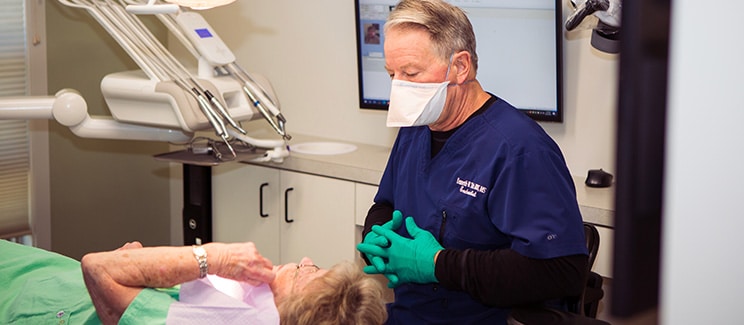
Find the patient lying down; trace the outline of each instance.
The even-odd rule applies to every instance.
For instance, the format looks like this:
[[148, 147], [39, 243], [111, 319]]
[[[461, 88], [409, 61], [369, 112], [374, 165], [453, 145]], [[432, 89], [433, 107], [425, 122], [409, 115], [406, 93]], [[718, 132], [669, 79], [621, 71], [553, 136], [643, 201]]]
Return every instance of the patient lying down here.
[[275, 266], [260, 254], [253, 243], [210, 243], [202, 246], [207, 252], [208, 277], [200, 279], [201, 271], [192, 247], [144, 247], [138, 242], [128, 243], [117, 250], [87, 254], [80, 262], [58, 254], [0, 240], [0, 286], [7, 289], [0, 292], [0, 323], [38, 324], [52, 322], [70, 324], [151, 324], [180, 323], [190, 320], [196, 323], [235, 323], [241, 320], [251, 324], [276, 323], [277, 311], [281, 324], [382, 324], [387, 318], [380, 285], [362, 272], [361, 268], [350, 262], [340, 263], [328, 269], [320, 269], [307, 257], [298, 264], [293, 263]]

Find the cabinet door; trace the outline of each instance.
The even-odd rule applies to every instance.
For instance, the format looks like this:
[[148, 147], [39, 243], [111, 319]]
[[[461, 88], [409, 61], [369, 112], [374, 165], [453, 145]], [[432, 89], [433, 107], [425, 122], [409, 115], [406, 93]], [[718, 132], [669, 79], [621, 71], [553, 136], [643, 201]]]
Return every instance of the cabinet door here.
[[368, 212], [374, 202], [374, 198], [379, 187], [371, 185], [357, 183], [355, 189], [355, 199], [356, 203], [355, 212], [355, 223], [359, 226], [363, 226]]
[[279, 224], [281, 218], [279, 206], [279, 171], [274, 169], [237, 163], [228, 163], [213, 167], [213, 235], [214, 241], [227, 242], [236, 242], [251, 241], [255, 243], [260, 253], [276, 264], [280, 259], [280, 247]]
[[282, 187], [282, 211], [283, 217], [291, 221], [282, 220], [281, 227], [281, 263], [298, 262], [305, 256], [310, 257], [318, 266], [329, 267], [343, 260], [353, 260], [355, 256], [355, 229], [354, 224], [355, 188], [352, 182], [292, 172], [282, 171], [280, 175]]

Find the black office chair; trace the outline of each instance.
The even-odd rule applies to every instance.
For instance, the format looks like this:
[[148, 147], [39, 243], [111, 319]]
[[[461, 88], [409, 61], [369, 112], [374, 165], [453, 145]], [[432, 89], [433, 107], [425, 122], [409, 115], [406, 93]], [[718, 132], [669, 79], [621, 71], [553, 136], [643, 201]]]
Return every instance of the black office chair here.
[[603, 282], [602, 276], [592, 271], [592, 268], [597, 255], [600, 243], [600, 237], [597, 228], [592, 224], [584, 223], [584, 228], [586, 241], [589, 254], [586, 273], [586, 284], [585, 289], [581, 296], [577, 297], [568, 298], [568, 307], [569, 311], [575, 314], [583, 315], [588, 317], [595, 318], [597, 313], [600, 300], [604, 297], [604, 292], [602, 288]]
[[580, 324], [593, 325], [609, 325], [609, 323], [601, 320], [596, 319], [599, 303], [604, 296], [604, 292], [602, 288], [603, 278], [598, 274], [591, 271], [598, 252], [600, 241], [599, 233], [596, 227], [592, 224], [584, 223], [584, 227], [586, 242], [589, 254], [586, 272], [586, 285], [584, 290], [580, 296], [566, 298], [566, 303], [568, 308], [568, 312], [544, 307], [535, 307], [517, 308], [513, 309], [509, 318], [508, 324], [521, 325], [569, 324], [582, 325]]

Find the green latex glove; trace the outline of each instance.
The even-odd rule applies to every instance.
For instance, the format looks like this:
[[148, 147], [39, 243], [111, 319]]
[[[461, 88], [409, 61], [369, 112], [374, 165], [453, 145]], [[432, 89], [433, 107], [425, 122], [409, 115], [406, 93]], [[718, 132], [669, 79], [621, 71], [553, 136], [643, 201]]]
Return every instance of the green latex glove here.
[[[371, 264], [364, 269], [369, 274], [380, 274], [385, 267], [383, 258], [379, 256], [365, 253], [365, 255]], [[383, 236], [381, 236], [373, 231], [370, 231], [365, 237], [362, 243], [382, 247], [390, 247], [390, 242]], [[403, 223], [403, 217], [401, 212], [397, 210], [393, 211], [391, 220], [382, 225], [381, 227], [393, 231], [397, 231]]]
[[[387, 287], [392, 289], [397, 287], [400, 283], [400, 281], [397, 275], [392, 273], [386, 273], [379, 271], [376, 267], [372, 265], [368, 265], [363, 268], [363, 271], [368, 274], [381, 274], [385, 276], [388, 280]], [[359, 244], [362, 245], [364, 244]]]
[[434, 257], [443, 248], [437, 241], [431, 233], [418, 227], [412, 217], [408, 217], [405, 221], [408, 232], [412, 237], [411, 239], [403, 237], [391, 230], [378, 226], [373, 226], [372, 231], [386, 238], [391, 244], [388, 248], [362, 243], [356, 248], [363, 253], [379, 256], [388, 260], [383, 269], [377, 269], [384, 274], [396, 274], [399, 282], [387, 284], [396, 286], [402, 283], [427, 283], [438, 282], [434, 272], [435, 268]]

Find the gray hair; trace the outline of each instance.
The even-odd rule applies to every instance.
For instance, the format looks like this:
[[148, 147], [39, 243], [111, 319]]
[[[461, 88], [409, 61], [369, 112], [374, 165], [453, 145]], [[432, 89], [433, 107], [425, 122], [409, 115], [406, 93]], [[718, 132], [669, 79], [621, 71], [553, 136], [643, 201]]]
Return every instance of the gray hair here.
[[434, 47], [434, 52], [447, 62], [453, 53], [465, 50], [471, 54], [471, 62], [475, 70], [477, 70], [478, 57], [476, 51], [476, 41], [472, 25], [463, 10], [442, 0], [401, 0], [390, 14], [384, 28], [385, 33], [392, 28], [407, 28], [422, 29], [428, 32]]
[[362, 272], [361, 267], [349, 261], [345, 261], [332, 266], [327, 273], [310, 281], [302, 291], [289, 297], [284, 301], [277, 304], [281, 325], [379, 325], [384, 323], [387, 317], [386, 307], [382, 297], [383, 290], [380, 284], [376, 280]]

